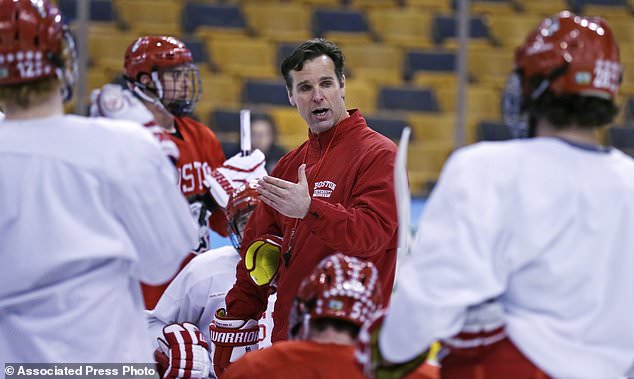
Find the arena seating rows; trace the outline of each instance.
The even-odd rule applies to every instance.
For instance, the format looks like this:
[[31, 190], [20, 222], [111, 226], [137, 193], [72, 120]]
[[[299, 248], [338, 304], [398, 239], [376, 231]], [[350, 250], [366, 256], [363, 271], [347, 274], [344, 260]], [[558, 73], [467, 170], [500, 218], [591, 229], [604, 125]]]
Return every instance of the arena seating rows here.
[[[243, 106], [269, 112], [278, 123], [280, 142], [290, 149], [306, 139], [306, 128], [288, 102], [285, 87], [279, 75], [279, 62], [298, 43], [312, 36], [325, 36], [340, 44], [347, 57], [347, 106], [360, 108], [375, 128], [395, 140], [404, 126], [409, 124], [414, 129], [409, 162], [411, 187], [414, 193], [423, 194], [428, 182], [436, 179], [444, 161], [454, 147], [457, 53], [455, 0], [110, 0], [92, 0], [90, 11], [89, 49], [91, 66], [87, 77], [89, 88], [96, 88], [121, 74], [124, 48], [140, 34], [174, 34], [186, 41], [201, 69], [203, 93], [196, 116], [230, 139], [235, 138], [238, 124], [217, 115], [233, 114]], [[467, 99], [467, 143], [508, 138], [500, 116], [499, 101], [504, 82], [511, 69], [514, 49], [541, 18], [566, 8], [607, 18], [621, 43], [622, 57], [626, 69], [620, 98], [623, 108], [615, 125], [605, 133], [605, 141], [630, 153], [634, 152], [634, 60], [634, 31], [633, 0], [473, 0], [471, 9]], [[76, 18], [75, 5], [77, 0], [57, 0], [70, 23]]]

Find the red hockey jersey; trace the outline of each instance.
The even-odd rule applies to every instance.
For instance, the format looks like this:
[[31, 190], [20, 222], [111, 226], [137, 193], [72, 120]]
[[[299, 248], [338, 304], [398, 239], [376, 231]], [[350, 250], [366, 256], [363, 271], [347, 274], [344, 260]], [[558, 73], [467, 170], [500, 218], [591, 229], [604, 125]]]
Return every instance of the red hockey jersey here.
[[[188, 117], [175, 117], [176, 133], [169, 135], [178, 147], [180, 155], [176, 165], [178, 172], [178, 185], [185, 197], [203, 193], [207, 191], [204, 186], [203, 181], [205, 173], [209, 173], [225, 161], [225, 156], [218, 138], [207, 126]], [[143, 294], [146, 308], [153, 309], [169, 282], [156, 286], [142, 285]], [[223, 211], [219, 209], [213, 212], [209, 222], [211, 228], [220, 235], [227, 236], [227, 222]], [[191, 254], [180, 264], [182, 269], [195, 255]]]

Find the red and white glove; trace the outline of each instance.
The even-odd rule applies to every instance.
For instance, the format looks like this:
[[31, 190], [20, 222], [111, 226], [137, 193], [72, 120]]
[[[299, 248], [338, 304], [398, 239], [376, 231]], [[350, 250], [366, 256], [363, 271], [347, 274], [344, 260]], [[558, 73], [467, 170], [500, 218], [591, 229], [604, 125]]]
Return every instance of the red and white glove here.
[[232, 363], [245, 354], [249, 352], [258, 350], [259, 333], [260, 329], [257, 320], [251, 319], [247, 320], [232, 318], [226, 315], [226, 310], [222, 308], [216, 311], [214, 318], [209, 327], [213, 349], [213, 368], [217, 377], [220, 377], [226, 368]]
[[214, 170], [211, 174], [206, 176], [205, 180], [205, 184], [209, 189], [213, 197], [221, 208], [226, 208], [230, 196], [236, 189], [245, 184], [250, 180], [259, 179], [268, 174], [265, 168], [266, 163], [264, 154], [257, 148], [247, 156], [243, 156], [239, 153], [228, 159], [219, 167]]
[[91, 117], [102, 117], [133, 121], [141, 124], [151, 131], [154, 136], [158, 141], [164, 153], [174, 162], [178, 161], [179, 153], [178, 148], [164, 129], [155, 123], [153, 115], [139, 99], [130, 91], [114, 84], [105, 84], [102, 88], [93, 90], [91, 94], [91, 100], [90, 113]]
[[155, 352], [155, 358], [158, 364], [160, 374], [162, 378], [208, 378], [210, 371], [209, 346], [204, 337], [195, 325], [187, 322], [181, 324], [175, 323], [166, 325], [163, 329], [163, 334], [165, 339], [158, 338], [159, 348]]

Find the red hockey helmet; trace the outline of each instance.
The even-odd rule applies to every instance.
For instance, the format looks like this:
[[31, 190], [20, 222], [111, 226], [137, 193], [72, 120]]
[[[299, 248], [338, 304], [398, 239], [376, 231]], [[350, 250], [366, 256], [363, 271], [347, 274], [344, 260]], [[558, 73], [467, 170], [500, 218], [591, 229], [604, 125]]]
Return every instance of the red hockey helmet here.
[[618, 91], [622, 76], [622, 67], [620, 63], [619, 49], [612, 31], [605, 20], [598, 18], [582, 17], [567, 11], [563, 11], [556, 15], [545, 19], [528, 36], [522, 46], [518, 47], [515, 52], [515, 72], [508, 80], [503, 103], [503, 113], [508, 125], [513, 129], [518, 122], [524, 128], [526, 122], [524, 113], [528, 104], [541, 96], [548, 89], [557, 95], [572, 94], [597, 97], [612, 100]]
[[74, 40], [63, 23], [61, 15], [58, 9], [50, 4], [48, 0], [2, 0], [0, 4], [0, 85], [8, 85], [35, 81], [56, 76], [66, 81], [70, 88], [74, 82], [76, 71], [76, 54]]
[[[150, 90], [170, 112], [179, 115], [192, 113], [200, 97], [200, 73], [193, 61], [191, 52], [182, 41], [170, 36], [143, 36], [134, 41], [126, 50], [124, 60], [124, 70], [126, 78], [134, 85], [136, 94], [153, 103], [155, 99], [149, 97], [143, 90]], [[174, 70], [179, 70], [179, 80], [186, 84], [178, 88], [174, 88], [174, 84], [168, 84], [165, 80], [161, 81], [159, 73], [170, 72]], [[154, 85], [148, 86], [141, 83], [140, 78], [143, 73], [150, 76]]]
[[143, 36], [134, 41], [127, 49], [125, 53], [124, 64], [125, 74], [133, 80], [138, 80], [140, 74], [146, 74], [150, 75], [153, 71], [169, 69], [180, 65], [193, 62], [191, 53], [184, 43], [174, 37], [164, 36]]
[[301, 284], [293, 304], [289, 321], [289, 334], [291, 338], [305, 339], [308, 331], [308, 323], [311, 319], [330, 318], [343, 320], [359, 327], [368, 320], [380, 309], [382, 301], [381, 289], [377, 269], [373, 264], [341, 253], [337, 253], [323, 259], [308, 277]]
[[[520, 70], [523, 79], [538, 77], [549, 78], [559, 70], [564, 71], [549, 81], [548, 88], [557, 94], [577, 94], [600, 97], [610, 99], [614, 98], [619, 87], [622, 73], [618, 46], [611, 29], [603, 19], [578, 16], [568, 11], [563, 11], [557, 15], [546, 19], [528, 36], [524, 44], [515, 51], [515, 65]], [[526, 96], [537, 88], [529, 88], [529, 80], [523, 80], [523, 92]]]
[[243, 230], [249, 217], [255, 208], [260, 202], [259, 194], [257, 191], [255, 181], [249, 181], [234, 191], [229, 198], [225, 212], [230, 230], [230, 237], [235, 248], [239, 251], [241, 243]]

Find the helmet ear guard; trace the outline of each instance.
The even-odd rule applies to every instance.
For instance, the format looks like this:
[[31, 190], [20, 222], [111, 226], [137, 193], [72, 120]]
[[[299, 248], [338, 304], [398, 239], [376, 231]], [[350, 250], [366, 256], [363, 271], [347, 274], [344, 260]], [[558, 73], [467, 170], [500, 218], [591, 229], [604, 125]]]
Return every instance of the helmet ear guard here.
[[[514, 138], [521, 138], [534, 137], [535, 125], [531, 123], [536, 121], [529, 113], [530, 104], [540, 98], [549, 88], [551, 83], [566, 72], [568, 68], [568, 63], [566, 62], [555, 69], [545, 77], [533, 77], [528, 85], [524, 83], [527, 79], [523, 77], [521, 70], [517, 70], [509, 74], [503, 91], [501, 104], [503, 121], [510, 131]], [[531, 88], [527, 96], [523, 88]]]
[[64, 31], [62, 45], [60, 56], [56, 57], [51, 57], [51, 61], [56, 62], [56, 75], [64, 84], [62, 90], [62, 94], [64, 101], [69, 101], [73, 97], [75, 85], [79, 70], [77, 52], [75, 39], [69, 28], [65, 26]]
[[528, 119], [525, 104], [522, 95], [521, 73], [514, 71], [508, 77], [503, 92], [501, 100], [501, 111], [504, 123], [509, 129], [514, 138], [524, 138], [528, 136]]

